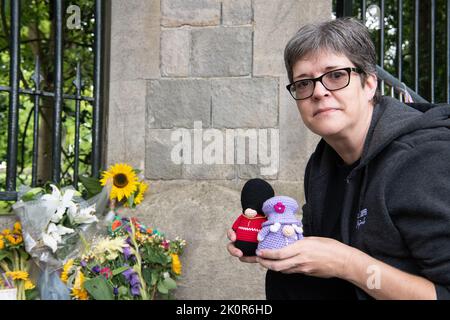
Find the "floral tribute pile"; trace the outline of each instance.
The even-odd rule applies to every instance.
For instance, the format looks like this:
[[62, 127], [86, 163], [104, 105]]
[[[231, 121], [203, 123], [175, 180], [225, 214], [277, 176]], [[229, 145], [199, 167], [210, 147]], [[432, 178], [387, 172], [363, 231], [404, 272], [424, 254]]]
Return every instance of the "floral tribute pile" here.
[[[47, 184], [43, 187], [36, 188], [22, 187], [19, 191], [19, 200], [12, 206], [20, 221], [16, 222], [13, 230], [5, 229], [0, 233], [0, 295], [14, 289], [15, 299], [71, 300], [136, 300], [171, 299], [181, 273], [180, 257], [187, 242], [177, 237], [171, 241], [163, 233], [142, 224], [135, 218], [119, 217], [116, 212], [119, 207], [124, 206], [134, 209], [143, 201], [148, 185], [143, 181], [139, 181], [139, 171], [126, 164], [119, 163], [112, 166], [102, 173], [101, 179], [79, 177], [85, 189], [83, 194], [71, 187], [62, 188], [54, 184]], [[36, 279], [32, 279], [28, 272], [33, 268], [38, 271]]]

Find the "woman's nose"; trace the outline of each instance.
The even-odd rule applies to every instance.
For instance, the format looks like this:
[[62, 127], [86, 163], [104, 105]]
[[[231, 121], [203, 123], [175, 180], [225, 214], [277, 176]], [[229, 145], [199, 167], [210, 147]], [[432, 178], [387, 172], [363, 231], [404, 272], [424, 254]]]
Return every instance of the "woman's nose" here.
[[316, 98], [314, 99], [320, 98], [324, 96], [327, 96], [329, 93], [328, 89], [319, 81], [316, 81], [315, 86], [313, 90], [313, 93], [312, 98]]

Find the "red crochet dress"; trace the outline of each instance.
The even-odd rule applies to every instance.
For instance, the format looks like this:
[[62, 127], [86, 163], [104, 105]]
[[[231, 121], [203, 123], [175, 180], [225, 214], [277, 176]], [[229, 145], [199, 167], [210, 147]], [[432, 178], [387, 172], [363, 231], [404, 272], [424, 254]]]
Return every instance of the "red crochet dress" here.
[[237, 219], [234, 223], [232, 227], [236, 234], [236, 240], [248, 242], [252, 242], [257, 243], [257, 236], [262, 227], [262, 223], [268, 220], [264, 215], [258, 214], [254, 217], [250, 218], [242, 214]]

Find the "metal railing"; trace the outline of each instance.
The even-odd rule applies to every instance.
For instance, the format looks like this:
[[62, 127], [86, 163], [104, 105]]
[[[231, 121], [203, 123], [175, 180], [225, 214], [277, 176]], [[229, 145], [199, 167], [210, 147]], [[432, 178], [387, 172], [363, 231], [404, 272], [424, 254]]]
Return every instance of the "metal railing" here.
[[20, 51], [21, 1], [10, 1], [10, 69], [10, 81], [9, 86], [0, 86], [0, 92], [9, 92], [8, 125], [8, 140], [6, 168], [6, 191], [0, 191], [0, 200], [17, 200], [16, 186], [18, 150], [19, 116], [19, 95], [28, 95], [33, 97], [34, 128], [33, 139], [32, 174], [32, 186], [36, 185], [37, 181], [38, 146], [40, 98], [45, 97], [53, 97], [52, 149], [52, 180], [57, 183], [61, 181], [61, 153], [65, 151], [61, 147], [62, 127], [62, 107], [65, 100], [75, 100], [75, 137], [73, 170], [74, 168], [74, 183], [76, 187], [78, 180], [80, 117], [80, 102], [85, 101], [92, 104], [93, 109], [92, 114], [93, 119], [92, 128], [92, 156], [91, 160], [92, 176], [98, 176], [102, 166], [103, 117], [102, 84], [104, 48], [104, 11], [105, 2], [101, 0], [95, 0], [95, 15], [94, 38], [94, 62], [93, 97], [86, 97], [81, 95], [82, 83], [82, 77], [79, 61], [76, 68], [76, 75], [74, 83], [76, 94], [64, 94], [63, 89], [63, 38], [64, 0], [53, 0], [53, 8], [55, 17], [54, 42], [54, 90], [51, 92], [40, 90], [40, 59], [36, 56], [34, 74], [32, 78], [34, 85], [33, 89], [20, 89]]
[[381, 79], [387, 76], [391, 80], [396, 79], [402, 86], [395, 85], [400, 88], [404, 87], [403, 81], [417, 94], [416, 99], [428, 100], [433, 103], [438, 102], [450, 103], [450, 0], [371, 0], [333, 0], [336, 17], [349, 16], [355, 16], [362, 20], [365, 25], [376, 20], [379, 24], [371, 32], [377, 47], [378, 54], [378, 64], [386, 72], [381, 72]]

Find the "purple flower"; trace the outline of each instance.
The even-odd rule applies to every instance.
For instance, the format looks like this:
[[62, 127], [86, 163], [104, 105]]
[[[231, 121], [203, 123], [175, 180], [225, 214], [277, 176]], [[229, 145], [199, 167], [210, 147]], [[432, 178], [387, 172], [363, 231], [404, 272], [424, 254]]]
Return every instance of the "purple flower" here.
[[131, 251], [130, 247], [128, 246], [124, 247], [123, 248], [123, 253], [126, 261], [127, 260], [128, 260], [132, 254]]
[[135, 286], [134, 285], [131, 289], [131, 292], [133, 296], [137, 296], [140, 295], [140, 284]]
[[139, 276], [135, 273], [131, 276], [130, 281], [130, 285], [134, 287], [134, 286], [139, 285], [140, 285], [140, 283]]
[[129, 282], [131, 277], [133, 274], [134, 273], [136, 272], [132, 271], [134, 270], [130, 268], [126, 270], [122, 272], [122, 273], [127, 281]]
[[82, 260], [81, 260], [80, 264], [82, 267], [86, 267], [87, 265], [86, 261]]
[[101, 269], [97, 264], [96, 267], [95, 265], [92, 269], [91, 268], [92, 272], [97, 273], [99, 273]]
[[132, 232], [131, 227], [128, 225], [127, 224], [124, 228], [127, 232], [131, 234]]
[[132, 241], [130, 237], [127, 237], [126, 241], [128, 245], [129, 243], [130, 247], [132, 244], [133, 246]]
[[131, 287], [131, 291], [132, 295], [137, 296], [135, 295], [140, 295], [140, 289], [141, 285], [140, 280], [138, 274], [132, 269], [130, 268], [121, 273], [124, 275], [124, 276], [126, 280], [130, 285]]

